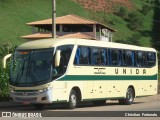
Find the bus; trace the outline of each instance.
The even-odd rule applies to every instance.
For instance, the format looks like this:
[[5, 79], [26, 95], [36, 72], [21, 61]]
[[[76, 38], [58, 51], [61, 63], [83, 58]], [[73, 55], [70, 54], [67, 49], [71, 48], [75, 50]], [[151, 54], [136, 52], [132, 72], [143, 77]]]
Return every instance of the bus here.
[[[105, 42], [96, 40], [76, 39], [72, 38], [68, 39], [45, 39], [32, 41], [24, 43], [16, 48], [15, 52], [12, 55], [10, 74], [9, 86], [10, 92], [10, 101], [26, 104], [32, 104], [37, 109], [43, 109], [44, 105], [48, 104], [57, 103], [66, 103], [66, 107], [70, 109], [76, 108], [77, 104], [82, 101], [90, 101], [97, 105], [102, 105], [106, 103], [106, 100], [118, 100], [120, 104], [130, 105], [134, 102], [134, 98], [148, 96], [152, 95], [156, 95], [158, 90], [158, 65], [157, 54], [156, 50], [152, 48], [142, 47], [131, 45], [109, 42]], [[6, 63], [6, 57], [4, 60], [4, 67]]]

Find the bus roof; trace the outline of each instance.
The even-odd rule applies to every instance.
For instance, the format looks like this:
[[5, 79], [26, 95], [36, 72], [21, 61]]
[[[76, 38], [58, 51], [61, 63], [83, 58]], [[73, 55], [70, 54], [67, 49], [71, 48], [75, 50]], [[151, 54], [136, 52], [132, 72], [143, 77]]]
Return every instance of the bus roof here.
[[137, 46], [124, 44], [111, 42], [107, 42], [95, 40], [80, 39], [72, 38], [63, 39], [57, 38], [56, 39], [50, 38], [51, 39], [46, 39], [38, 40], [27, 42], [22, 44], [17, 47], [17, 50], [22, 50], [39, 49], [52, 48], [56, 46], [68, 44], [73, 44], [73, 45], [75, 44], [85, 46], [89, 46], [106, 47], [111, 48], [128, 49], [139, 50], [148, 51], [152, 51], [156, 52], [156, 50], [152, 48], [144, 47]]

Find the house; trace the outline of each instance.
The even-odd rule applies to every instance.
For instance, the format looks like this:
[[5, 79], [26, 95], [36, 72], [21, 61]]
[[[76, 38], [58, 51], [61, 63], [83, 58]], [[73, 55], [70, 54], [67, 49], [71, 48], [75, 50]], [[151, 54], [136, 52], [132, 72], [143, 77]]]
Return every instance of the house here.
[[[56, 37], [61, 38], [73, 38], [90, 39], [95, 40], [112, 41], [113, 32], [116, 32], [116, 30], [98, 22], [84, 18], [72, 14], [68, 15], [59, 17], [56, 18]], [[49, 38], [52, 38], [52, 19], [48, 19], [44, 20], [38, 21], [28, 23], [26, 24], [32, 27], [32, 34], [30, 35], [22, 36], [22, 38], [30, 40]]]

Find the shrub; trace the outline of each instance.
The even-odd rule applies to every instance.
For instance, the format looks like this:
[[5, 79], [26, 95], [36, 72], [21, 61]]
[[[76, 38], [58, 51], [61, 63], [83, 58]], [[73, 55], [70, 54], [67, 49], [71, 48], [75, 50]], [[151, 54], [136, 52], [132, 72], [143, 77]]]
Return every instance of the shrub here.
[[8, 90], [9, 92], [8, 88], [9, 76], [9, 64], [7, 64], [7, 68], [5, 70], [2, 66], [2, 61], [5, 55], [6, 55], [13, 52], [15, 48], [15, 45], [7, 43], [3, 43], [5, 44], [1, 44], [0, 47], [0, 101], [5, 100], [8, 98]]
[[9, 89], [8, 88], [9, 74], [9, 69], [7, 68], [8, 69], [3, 69], [1, 65], [0, 68], [0, 101], [4, 100], [4, 99], [8, 98]]

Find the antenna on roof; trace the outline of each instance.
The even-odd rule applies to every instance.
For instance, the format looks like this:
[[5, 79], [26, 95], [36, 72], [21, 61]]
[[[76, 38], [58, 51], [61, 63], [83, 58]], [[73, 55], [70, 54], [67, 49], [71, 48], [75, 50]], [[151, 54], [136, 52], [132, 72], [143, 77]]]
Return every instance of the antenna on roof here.
[[52, 37], [55, 38], [56, 38], [56, 20], [55, 22], [56, 18], [56, 0], [53, 0], [52, 3]]

